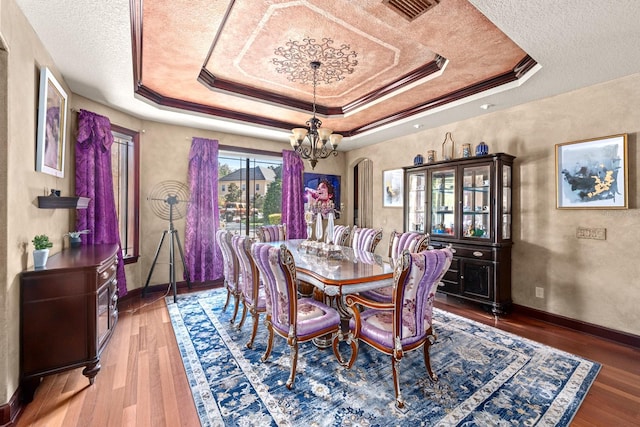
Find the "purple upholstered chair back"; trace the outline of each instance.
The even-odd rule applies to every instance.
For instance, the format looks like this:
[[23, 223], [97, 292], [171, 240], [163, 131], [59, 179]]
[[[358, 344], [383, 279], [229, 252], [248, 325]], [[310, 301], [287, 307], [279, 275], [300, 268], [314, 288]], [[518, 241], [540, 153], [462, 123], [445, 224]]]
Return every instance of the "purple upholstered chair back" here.
[[255, 240], [241, 235], [234, 235], [232, 238], [232, 247], [238, 259], [238, 264], [240, 272], [238, 286], [242, 294], [245, 301], [250, 304], [255, 304], [259, 299], [260, 280], [257, 269], [251, 257], [250, 250], [252, 244]]
[[257, 237], [260, 242], [269, 242], [287, 240], [286, 231], [286, 224], [279, 224], [277, 225], [273, 225], [259, 226], [256, 232]]
[[[335, 225], [334, 228], [333, 238], [333, 242], [337, 245], [344, 246], [349, 241], [350, 233], [350, 227], [343, 225]], [[328, 244], [329, 241], [329, 237], [327, 233], [325, 240]]]
[[431, 328], [433, 303], [435, 292], [439, 283], [451, 264], [452, 253], [449, 248], [426, 251], [418, 253], [410, 253], [406, 249], [401, 255], [401, 259], [396, 265], [394, 276], [395, 287], [393, 298], [394, 307], [393, 318], [389, 318], [388, 311], [372, 309], [365, 310], [361, 315], [362, 324], [361, 334], [377, 342], [382, 346], [392, 350], [396, 339], [400, 338], [400, 343], [404, 346], [409, 346], [423, 339]]
[[351, 245], [353, 249], [358, 250], [362, 250], [370, 252], [374, 252], [376, 248], [382, 237], [383, 229], [360, 228], [355, 225], [352, 231], [352, 236]]
[[271, 320], [274, 328], [287, 335], [291, 325], [296, 323], [297, 305], [297, 290], [295, 266], [292, 254], [283, 246], [279, 248], [263, 243], [255, 243], [252, 247], [252, 256], [263, 279], [266, 297], [266, 311], [271, 314]]
[[216, 233], [216, 238], [217, 242], [220, 247], [223, 258], [223, 274], [226, 286], [231, 289], [237, 289], [237, 283], [239, 271], [236, 257], [234, 256], [231, 245], [231, 239], [232, 233], [224, 229], [219, 229]]
[[427, 234], [416, 232], [410, 232], [400, 233], [395, 231], [391, 232], [389, 243], [389, 250], [388, 255], [392, 260], [396, 260], [401, 255], [402, 251], [406, 249], [413, 253], [421, 252], [427, 248], [429, 243], [429, 235]]

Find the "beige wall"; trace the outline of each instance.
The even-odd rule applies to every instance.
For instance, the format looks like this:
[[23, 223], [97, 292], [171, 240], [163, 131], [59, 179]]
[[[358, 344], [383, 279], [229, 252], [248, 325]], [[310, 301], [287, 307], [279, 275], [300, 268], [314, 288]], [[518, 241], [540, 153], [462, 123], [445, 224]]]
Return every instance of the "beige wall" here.
[[[514, 171], [514, 243], [512, 259], [512, 293], [514, 303], [640, 336], [640, 263], [637, 255], [640, 251], [640, 211], [638, 207], [638, 167], [640, 155], [636, 147], [640, 123], [640, 73], [614, 81], [482, 116], [349, 152], [346, 158], [350, 168], [362, 157], [370, 158], [374, 164], [374, 226], [385, 228], [385, 237], [379, 246], [379, 251], [386, 248], [388, 231], [403, 228], [402, 210], [381, 207], [382, 193], [382, 171], [412, 165], [414, 155], [433, 149], [441, 156], [441, 146], [446, 132], [452, 132], [457, 152], [464, 143], [476, 144], [484, 140], [492, 152], [505, 152], [517, 156]], [[629, 172], [629, 210], [557, 210], [555, 206], [555, 144], [628, 132]], [[578, 226], [606, 228], [606, 241], [576, 239], [576, 230]], [[535, 287], [544, 287], [545, 299], [535, 298]]]
[[[128, 290], [139, 288], [145, 285], [163, 231], [167, 229], [168, 222], [159, 218], [155, 215], [146, 199], [153, 186], [164, 180], [174, 180], [187, 183], [188, 155], [193, 137], [217, 139], [221, 145], [263, 150], [281, 153], [283, 149], [291, 149], [288, 142], [276, 142], [205, 130], [184, 127], [137, 119], [115, 110], [82, 97], [75, 95], [72, 107], [77, 110], [86, 109], [109, 117], [111, 122], [129, 129], [140, 131], [140, 199], [140, 257], [138, 262], [126, 266]], [[169, 259], [169, 241], [164, 242], [150, 281], [150, 285], [169, 283], [169, 271], [167, 263]], [[342, 154], [325, 165], [318, 164], [316, 172], [340, 175], [344, 165]], [[174, 220], [174, 226], [179, 232], [179, 236], [184, 246], [185, 219]], [[181, 282], [183, 275], [182, 262], [176, 257], [176, 279]], [[74, 113], [71, 117], [75, 127], [76, 117]]]
[[[17, 388], [19, 361], [19, 273], [33, 263], [31, 240], [35, 234], [48, 234], [53, 242], [52, 254], [62, 249], [63, 234], [67, 232], [73, 219], [70, 210], [38, 209], [36, 196], [47, 195], [52, 188], [61, 190], [63, 195], [72, 195], [72, 176], [67, 165], [64, 178], [59, 178], [35, 171], [35, 152], [36, 142], [38, 84], [41, 65], [49, 67], [68, 93], [70, 93], [55, 65], [21, 12], [12, 0], [0, 0], [0, 34], [8, 51], [7, 66], [0, 73], [8, 82], [5, 100], [8, 106], [6, 140], [6, 181], [0, 178], [1, 194], [7, 193], [0, 206], [6, 210], [6, 233], [1, 233], [0, 254], [6, 254], [1, 261], [0, 299], [2, 306], [0, 317], [0, 402], [7, 402]], [[65, 164], [69, 165], [71, 155], [67, 145]], [[67, 128], [67, 142], [70, 133]]]

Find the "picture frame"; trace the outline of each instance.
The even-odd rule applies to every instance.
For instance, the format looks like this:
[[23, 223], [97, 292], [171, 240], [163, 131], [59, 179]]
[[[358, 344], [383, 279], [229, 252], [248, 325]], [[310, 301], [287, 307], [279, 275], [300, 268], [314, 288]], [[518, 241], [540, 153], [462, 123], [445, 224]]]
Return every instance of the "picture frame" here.
[[335, 215], [335, 219], [339, 219], [341, 212], [341, 176], [336, 175], [313, 173], [304, 172], [303, 175], [304, 197], [304, 204], [317, 201], [321, 196], [320, 186], [323, 182], [329, 197], [333, 202], [336, 210]]
[[555, 148], [556, 168], [556, 205], [558, 209], [628, 209], [628, 171], [627, 148], [627, 133], [557, 144]]
[[38, 109], [38, 122], [36, 142], [36, 171], [46, 173], [60, 178], [64, 178], [64, 171], [66, 136], [67, 102], [67, 94], [50, 70], [46, 67], [41, 67]]
[[383, 171], [383, 183], [382, 187], [383, 195], [383, 207], [396, 207], [403, 208], [403, 196], [404, 173], [403, 169], [394, 169], [392, 170], [387, 170]]

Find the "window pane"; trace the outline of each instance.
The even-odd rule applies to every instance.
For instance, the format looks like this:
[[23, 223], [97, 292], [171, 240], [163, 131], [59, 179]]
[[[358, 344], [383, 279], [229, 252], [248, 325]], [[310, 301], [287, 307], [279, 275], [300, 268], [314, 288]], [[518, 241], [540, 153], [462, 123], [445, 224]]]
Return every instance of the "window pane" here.
[[244, 235], [254, 236], [256, 227], [265, 224], [281, 222], [281, 182], [282, 160], [281, 156], [256, 155], [226, 151], [220, 151], [219, 158], [219, 201], [221, 226]]
[[135, 143], [137, 134], [132, 131], [130, 135], [126, 130], [115, 127], [122, 131], [112, 131], [114, 142], [111, 149], [112, 171], [114, 195], [119, 225], [119, 231], [123, 254], [125, 258], [137, 257], [137, 220], [138, 216], [137, 209], [137, 193], [136, 170], [137, 164]]

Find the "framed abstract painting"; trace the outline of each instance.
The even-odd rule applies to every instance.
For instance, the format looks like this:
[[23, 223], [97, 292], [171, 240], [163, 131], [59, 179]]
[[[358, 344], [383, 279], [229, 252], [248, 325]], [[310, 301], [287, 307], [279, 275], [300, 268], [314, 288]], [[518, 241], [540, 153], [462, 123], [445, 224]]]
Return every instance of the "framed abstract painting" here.
[[628, 209], [627, 189], [628, 185], [627, 133], [597, 138], [564, 143], [555, 145], [556, 155], [556, 192], [557, 208], [562, 209]]
[[42, 172], [59, 177], [64, 177], [65, 142], [66, 136], [67, 96], [65, 91], [47, 67], [42, 67], [40, 74], [40, 80], [36, 150], [36, 171]]

